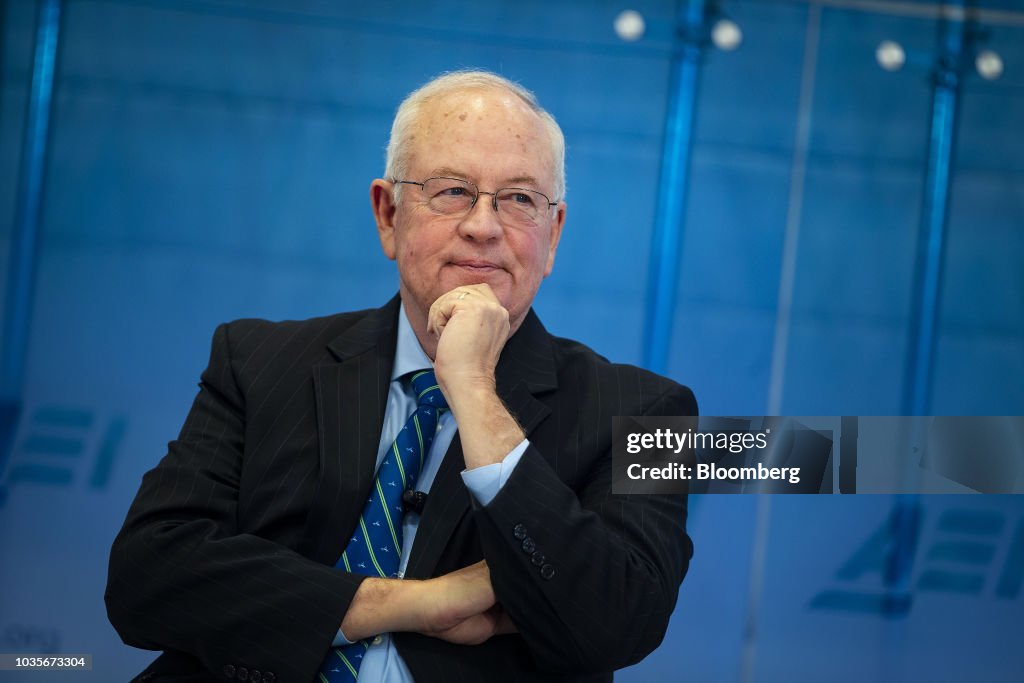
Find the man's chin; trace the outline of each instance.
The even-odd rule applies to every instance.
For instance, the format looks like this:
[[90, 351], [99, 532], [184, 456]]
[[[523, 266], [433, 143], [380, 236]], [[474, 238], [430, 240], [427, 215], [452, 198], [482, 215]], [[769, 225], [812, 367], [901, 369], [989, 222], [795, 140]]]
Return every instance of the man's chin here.
[[450, 291], [460, 286], [487, 284], [496, 292], [500, 289], [507, 287], [510, 278], [507, 271], [495, 268], [489, 269], [474, 269], [454, 266], [449, 269], [448, 277], [442, 281], [447, 286], [446, 291]]

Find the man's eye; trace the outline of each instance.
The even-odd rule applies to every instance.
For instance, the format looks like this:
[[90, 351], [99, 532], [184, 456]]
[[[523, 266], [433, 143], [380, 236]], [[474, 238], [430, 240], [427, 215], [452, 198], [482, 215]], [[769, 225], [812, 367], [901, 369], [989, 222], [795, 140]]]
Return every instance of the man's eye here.
[[503, 198], [516, 204], [520, 204], [526, 206], [531, 206], [536, 203], [534, 199], [530, 194], [521, 192], [510, 192]]
[[464, 196], [468, 193], [466, 187], [452, 186], [454, 187], [443, 188], [438, 194], [438, 196], [447, 197], [455, 197]]

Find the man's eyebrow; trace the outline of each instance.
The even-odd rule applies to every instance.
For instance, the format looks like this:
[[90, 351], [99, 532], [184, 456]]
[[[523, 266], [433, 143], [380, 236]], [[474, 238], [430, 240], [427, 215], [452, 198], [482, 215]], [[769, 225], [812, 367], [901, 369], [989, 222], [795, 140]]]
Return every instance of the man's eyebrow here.
[[433, 169], [430, 173], [432, 177], [452, 177], [470, 180], [469, 176], [463, 172], [449, 167], [441, 167]]
[[519, 183], [538, 187], [539, 183], [535, 177], [528, 175], [521, 176], [517, 176], [509, 178], [502, 182], [513, 184]]
[[[476, 183], [476, 179], [462, 171], [449, 167], [439, 167], [433, 169], [430, 173], [431, 177], [451, 177], [465, 179], [470, 181]], [[535, 177], [530, 175], [520, 175], [509, 177], [503, 180], [501, 186], [508, 187], [523, 185], [539, 187], [539, 183]]]

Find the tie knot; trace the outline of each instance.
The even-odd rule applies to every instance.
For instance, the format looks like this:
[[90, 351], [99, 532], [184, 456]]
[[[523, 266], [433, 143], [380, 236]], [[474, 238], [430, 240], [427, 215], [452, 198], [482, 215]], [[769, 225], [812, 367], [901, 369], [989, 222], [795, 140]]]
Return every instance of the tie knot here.
[[445, 399], [438, 385], [435, 374], [432, 370], [424, 370], [412, 374], [412, 382], [416, 397], [417, 405], [422, 406], [432, 406], [439, 409], [445, 409], [448, 407]]

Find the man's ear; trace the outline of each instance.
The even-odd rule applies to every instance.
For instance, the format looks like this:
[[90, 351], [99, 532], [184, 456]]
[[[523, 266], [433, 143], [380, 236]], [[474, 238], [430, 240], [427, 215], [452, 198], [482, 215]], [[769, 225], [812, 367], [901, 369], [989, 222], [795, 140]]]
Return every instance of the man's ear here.
[[391, 260], [396, 259], [395, 230], [395, 217], [397, 206], [394, 195], [395, 185], [387, 180], [378, 178], [372, 181], [370, 188], [370, 201], [377, 227], [379, 237], [384, 254]]
[[549, 253], [543, 277], [547, 277], [552, 271], [555, 259], [555, 256], [562, 232], [566, 216], [567, 209], [567, 205], [564, 201], [559, 203], [556, 209], [556, 215], [551, 228], [551, 232], [549, 238]]

